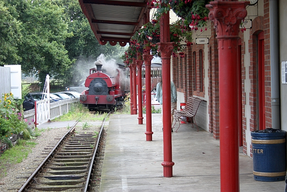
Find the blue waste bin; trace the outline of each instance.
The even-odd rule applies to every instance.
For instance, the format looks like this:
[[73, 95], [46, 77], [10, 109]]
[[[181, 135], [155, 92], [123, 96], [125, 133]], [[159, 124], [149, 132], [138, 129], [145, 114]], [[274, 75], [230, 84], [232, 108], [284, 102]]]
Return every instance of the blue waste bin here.
[[286, 131], [274, 129], [270, 128], [266, 128], [268, 129], [256, 131], [251, 133], [252, 139], [253, 164], [253, 169], [254, 179], [258, 181], [281, 181], [285, 180], [286, 171], [285, 162], [286, 157], [285, 156], [285, 143]]

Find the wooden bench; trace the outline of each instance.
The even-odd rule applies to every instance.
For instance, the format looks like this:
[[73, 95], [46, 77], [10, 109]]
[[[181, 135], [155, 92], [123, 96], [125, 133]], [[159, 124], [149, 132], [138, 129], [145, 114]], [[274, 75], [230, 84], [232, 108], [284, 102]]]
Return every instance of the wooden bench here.
[[200, 98], [194, 97], [189, 97], [187, 101], [185, 109], [181, 110], [175, 110], [174, 113], [174, 122], [173, 129], [176, 124], [177, 121], [179, 124], [177, 130], [176, 128], [176, 133], [177, 131], [180, 127], [181, 123], [180, 121], [182, 121], [182, 117], [186, 117], [191, 119], [189, 120], [192, 120], [192, 124], [193, 122], [196, 126], [198, 132], [198, 126], [196, 125], [195, 118], [194, 118], [198, 110], [200, 104], [202, 100]]

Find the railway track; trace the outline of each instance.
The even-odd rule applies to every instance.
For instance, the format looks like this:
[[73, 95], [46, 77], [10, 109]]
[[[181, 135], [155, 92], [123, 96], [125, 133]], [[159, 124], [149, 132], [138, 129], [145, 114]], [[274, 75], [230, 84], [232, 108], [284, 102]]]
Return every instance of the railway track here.
[[76, 129], [77, 121], [60, 140], [38, 167], [31, 175], [18, 191], [21, 192], [27, 191], [31, 192], [36, 191], [87, 191], [97, 188], [97, 183], [100, 179], [99, 173], [99, 162], [103, 159], [100, 154], [102, 147], [101, 143], [104, 135], [104, 127], [105, 117], [98, 132], [88, 132]]

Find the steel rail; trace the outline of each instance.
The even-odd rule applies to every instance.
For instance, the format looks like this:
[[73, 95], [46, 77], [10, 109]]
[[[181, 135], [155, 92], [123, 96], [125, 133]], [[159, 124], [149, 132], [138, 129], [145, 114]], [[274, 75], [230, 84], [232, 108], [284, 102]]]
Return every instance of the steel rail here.
[[42, 167], [55, 152], [58, 147], [67, 136], [74, 131], [76, 126], [79, 121], [78, 119], [75, 123], [67, 133], [60, 139], [56, 145], [48, 155], [37, 168], [27, 180], [18, 191], [19, 192], [21, 192], [28, 186], [32, 179], [34, 179], [34, 178], [38, 173]]
[[94, 151], [91, 161], [90, 165], [89, 170], [86, 181], [84, 192], [87, 192], [89, 187], [89, 181], [91, 177], [92, 172], [95, 159], [96, 154], [99, 146], [100, 141], [102, 137], [102, 133], [104, 128], [104, 124], [106, 119], [111, 113], [110, 111], [104, 119], [103, 119], [99, 134], [98, 135], [96, 146], [94, 150]]

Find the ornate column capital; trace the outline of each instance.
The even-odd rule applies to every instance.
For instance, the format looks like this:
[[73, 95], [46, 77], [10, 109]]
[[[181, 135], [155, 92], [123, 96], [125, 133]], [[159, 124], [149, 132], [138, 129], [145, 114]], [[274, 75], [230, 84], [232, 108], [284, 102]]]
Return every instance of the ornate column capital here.
[[145, 49], [143, 56], [143, 59], [145, 63], [145, 66], [150, 66], [151, 64], [151, 60], [153, 59], [153, 55], [150, 55], [150, 53], [151, 47], [149, 46], [148, 45]]
[[169, 59], [171, 55], [171, 53], [174, 47], [174, 43], [172, 42], [166, 42], [162, 43], [158, 43], [159, 47], [158, 45], [158, 49], [161, 53], [161, 58], [164, 59]]
[[153, 55], [151, 55], [147, 53], [143, 55], [144, 63], [145, 61], [145, 66], [150, 66], [151, 64], [151, 60], [153, 59]]
[[141, 68], [143, 64], [143, 60], [136, 60], [136, 64], [138, 68]]
[[246, 17], [247, 13], [246, 9], [244, 8], [250, 3], [247, 1], [240, 1], [242, 2], [236, 1], [211, 1], [210, 4], [206, 5], [206, 6], [210, 11], [209, 15], [209, 19], [214, 22], [214, 25], [216, 29], [217, 34], [217, 38], [224, 38], [229, 37], [227, 38], [233, 37], [237, 38], [238, 36], [239, 30], [239, 26], [242, 20]]

